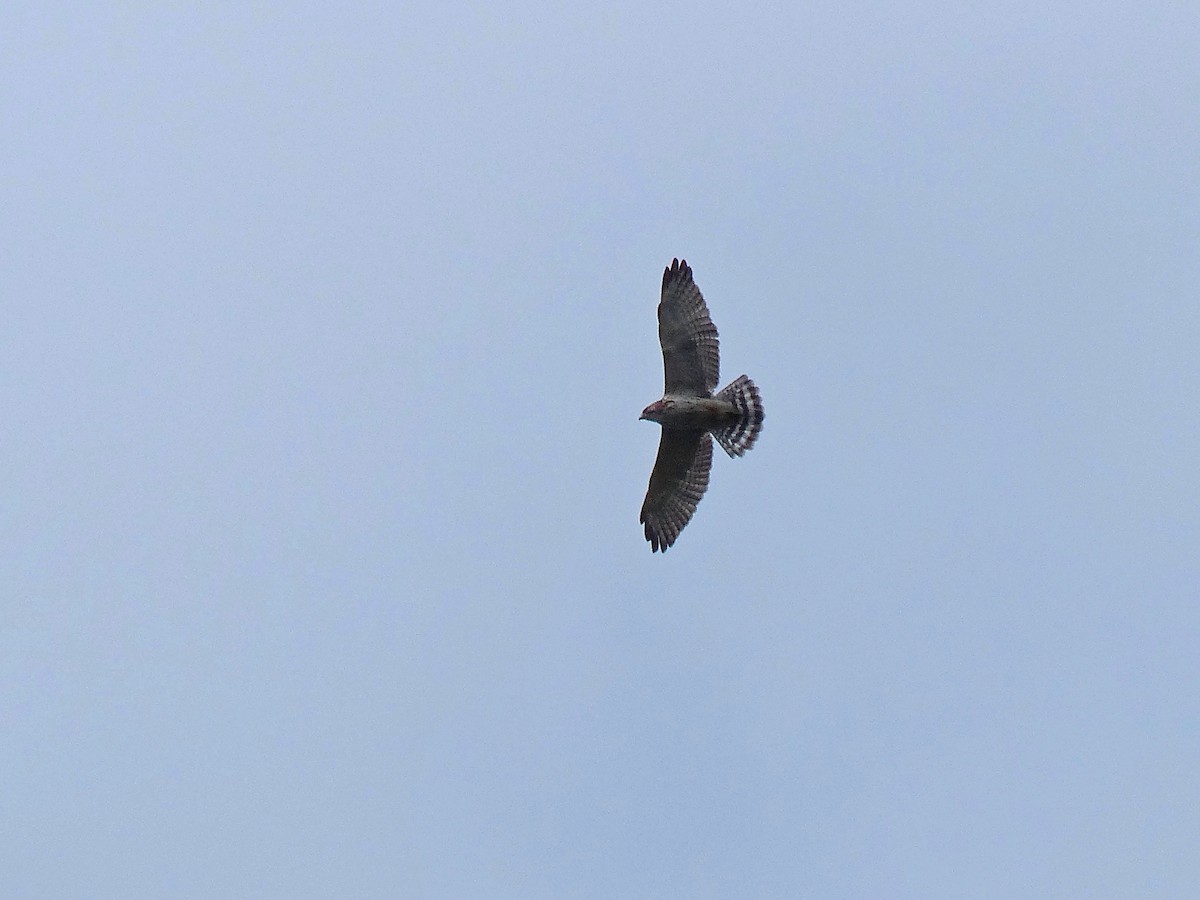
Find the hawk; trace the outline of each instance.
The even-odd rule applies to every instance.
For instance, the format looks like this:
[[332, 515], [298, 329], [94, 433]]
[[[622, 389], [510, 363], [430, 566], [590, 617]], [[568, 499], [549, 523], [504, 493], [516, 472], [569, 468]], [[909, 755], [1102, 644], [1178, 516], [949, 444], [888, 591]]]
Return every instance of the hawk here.
[[671, 547], [692, 517], [707, 487], [712, 459], [713, 436], [730, 457], [741, 456], [754, 445], [763, 423], [763, 406], [757, 386], [744, 374], [713, 396], [719, 377], [718, 333], [686, 260], [675, 259], [664, 271], [658, 317], [665, 376], [664, 396], [644, 409], [640, 419], [658, 422], [662, 427], [659, 449], [640, 516], [653, 553]]

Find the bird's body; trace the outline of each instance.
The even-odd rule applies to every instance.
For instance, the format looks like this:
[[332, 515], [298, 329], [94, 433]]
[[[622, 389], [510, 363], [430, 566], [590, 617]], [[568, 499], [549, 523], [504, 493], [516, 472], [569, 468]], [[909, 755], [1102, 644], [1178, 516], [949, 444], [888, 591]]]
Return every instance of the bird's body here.
[[658, 309], [660, 343], [664, 359], [665, 388], [663, 398], [647, 406], [640, 418], [660, 423], [664, 431], [640, 518], [653, 551], [669, 548], [690, 520], [707, 487], [711, 465], [713, 436], [730, 457], [741, 456], [752, 447], [761, 429], [763, 418], [762, 400], [755, 384], [744, 374], [714, 396], [713, 392], [719, 380], [719, 345], [717, 332], [687, 262], [676, 259], [664, 272], [661, 300]]
[[739, 419], [740, 415], [734, 404], [722, 398], [706, 397], [692, 397], [680, 395], [668, 395], [645, 409], [641, 418], [659, 423], [665, 427], [712, 429], [714, 425], [731, 424]]

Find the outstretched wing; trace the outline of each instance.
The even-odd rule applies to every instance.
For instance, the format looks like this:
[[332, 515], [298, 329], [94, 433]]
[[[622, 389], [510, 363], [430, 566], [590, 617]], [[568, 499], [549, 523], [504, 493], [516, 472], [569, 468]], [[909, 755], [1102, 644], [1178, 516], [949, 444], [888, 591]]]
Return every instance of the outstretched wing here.
[[719, 379], [719, 351], [717, 330], [711, 320], [703, 297], [694, 282], [692, 271], [685, 261], [675, 260], [664, 272], [661, 299], [658, 309], [659, 335], [664, 359], [665, 394], [711, 397]]
[[666, 549], [672, 545], [691, 518], [708, 485], [712, 456], [712, 441], [708, 432], [667, 427], [663, 427], [659, 449], [640, 517], [645, 526], [645, 536], [652, 546], [652, 552]]

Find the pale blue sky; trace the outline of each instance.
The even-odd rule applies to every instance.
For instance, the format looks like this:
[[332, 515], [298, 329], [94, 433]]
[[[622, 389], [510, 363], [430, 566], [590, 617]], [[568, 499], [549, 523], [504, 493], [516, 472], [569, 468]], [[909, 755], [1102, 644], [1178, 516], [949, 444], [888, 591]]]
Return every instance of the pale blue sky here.
[[[2, 296], [4, 534], [0, 546], [0, 871], [14, 898], [1187, 897], [1200, 881], [1200, 17], [1193, 3], [870, 4], [838, 2], [738, 8], [643, 2], [554, 11], [540, 4], [7, 4], [0, 18]], [[675, 549], [652, 557], [636, 520], [659, 433], [637, 415], [662, 389], [654, 313], [663, 265], [687, 257], [722, 333], [724, 381], [746, 371], [762, 386], [767, 417], [760, 444], [743, 460], [716, 459], [710, 491]]]

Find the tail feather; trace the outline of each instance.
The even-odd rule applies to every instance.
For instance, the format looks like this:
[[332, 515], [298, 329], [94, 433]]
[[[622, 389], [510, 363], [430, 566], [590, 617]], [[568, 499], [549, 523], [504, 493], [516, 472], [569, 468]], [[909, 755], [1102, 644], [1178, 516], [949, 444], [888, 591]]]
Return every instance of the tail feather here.
[[723, 429], [713, 432], [713, 436], [730, 457], [741, 456], [753, 446], [761, 430], [764, 417], [762, 401], [758, 388], [747, 376], [742, 375], [718, 393], [717, 398], [732, 402], [739, 414], [738, 420]]

